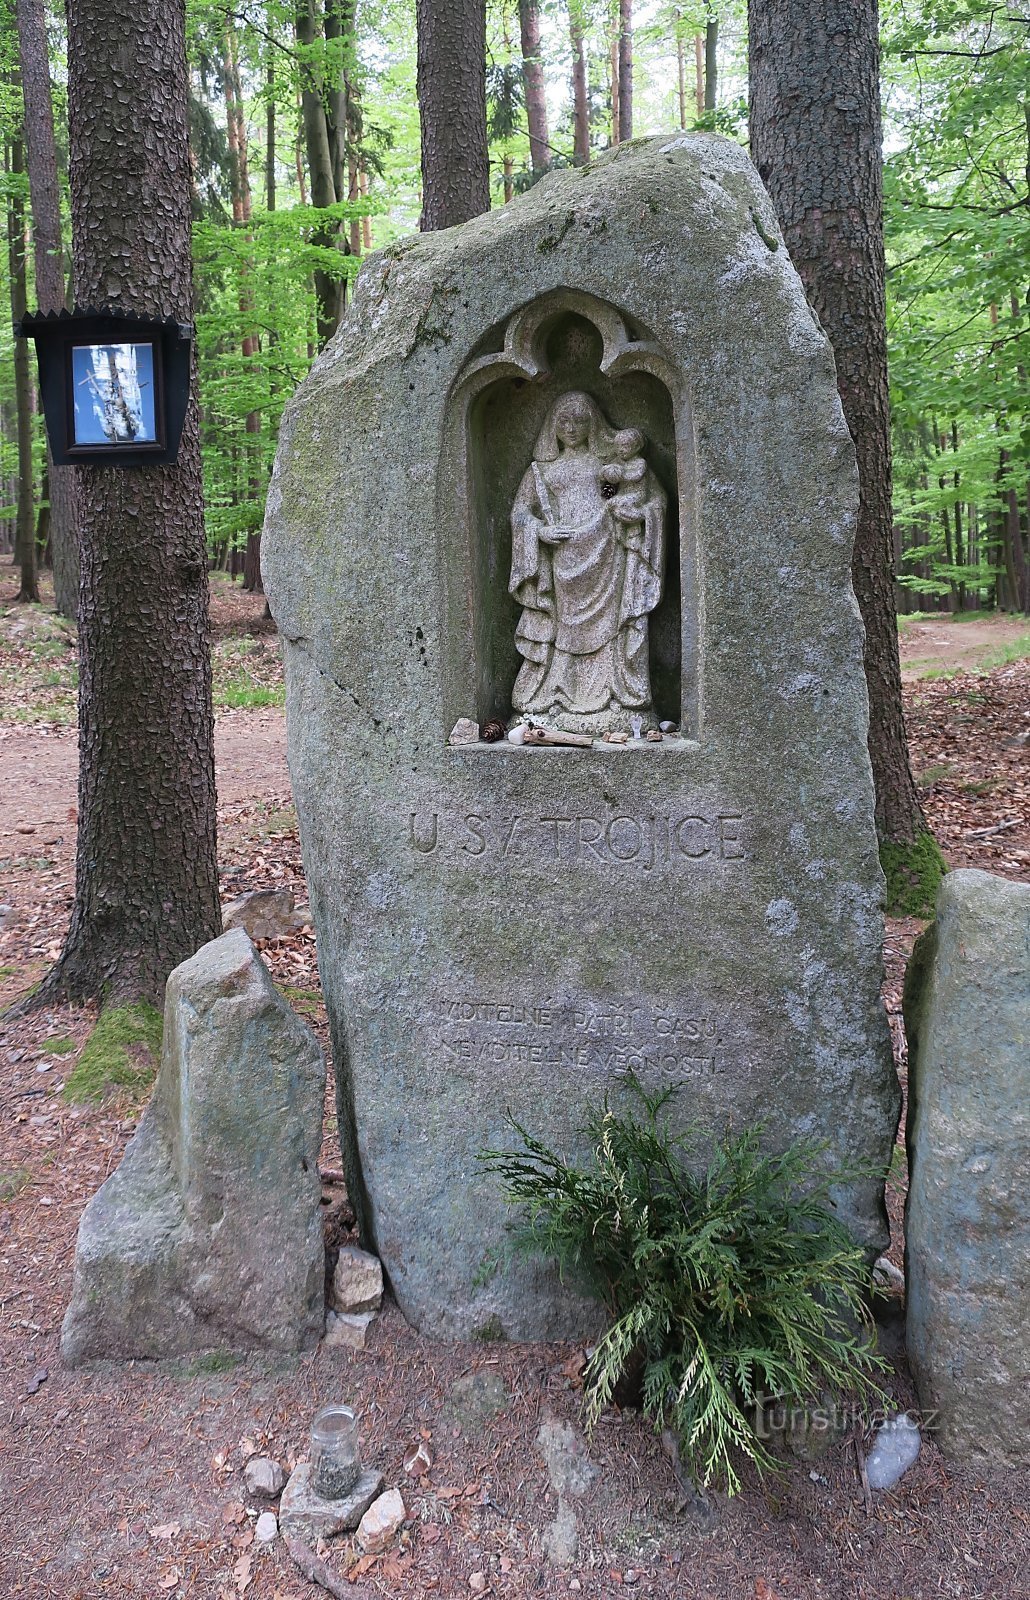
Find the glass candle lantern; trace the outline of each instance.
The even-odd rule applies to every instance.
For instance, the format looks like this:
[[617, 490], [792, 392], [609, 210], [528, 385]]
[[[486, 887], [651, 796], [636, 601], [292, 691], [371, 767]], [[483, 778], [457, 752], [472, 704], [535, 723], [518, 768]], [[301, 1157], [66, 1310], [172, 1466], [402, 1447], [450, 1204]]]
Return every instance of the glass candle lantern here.
[[344, 1404], [331, 1404], [319, 1411], [312, 1424], [310, 1439], [311, 1479], [314, 1490], [322, 1499], [335, 1500], [343, 1498], [352, 1490], [360, 1474], [360, 1465], [357, 1420], [355, 1412]]

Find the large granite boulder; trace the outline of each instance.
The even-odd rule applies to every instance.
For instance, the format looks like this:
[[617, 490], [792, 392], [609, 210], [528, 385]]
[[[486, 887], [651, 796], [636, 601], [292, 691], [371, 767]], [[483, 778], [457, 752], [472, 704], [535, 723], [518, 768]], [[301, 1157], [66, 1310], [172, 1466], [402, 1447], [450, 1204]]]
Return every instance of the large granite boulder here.
[[[571, 1150], [587, 1109], [625, 1096], [631, 1071], [648, 1086], [682, 1083], [675, 1115], [715, 1126], [764, 1120], [771, 1145], [807, 1136], [829, 1140], [829, 1161], [887, 1169], [899, 1100], [880, 995], [882, 922], [860, 623], [849, 576], [858, 499], [855, 458], [837, 394], [832, 354], [784, 248], [769, 199], [742, 149], [717, 135], [698, 134], [626, 144], [588, 166], [552, 174], [521, 199], [459, 228], [403, 241], [366, 261], [345, 322], [286, 411], [262, 545], [266, 588], [286, 646], [289, 757], [332, 1031], [349, 1185], [366, 1246], [380, 1255], [406, 1317], [433, 1333], [556, 1336], [587, 1326], [590, 1312], [545, 1268], [505, 1259], [507, 1207], [476, 1155], [511, 1140], [507, 1107], [536, 1134]], [[872, 1176], [840, 1186], [839, 1211], [874, 1255], [886, 1239], [881, 1180]]]
[[174, 971], [167, 984], [162, 1062], [151, 1100], [119, 1166], [86, 1207], [79, 1226], [71, 1302], [62, 1326], [61, 1353], [70, 1365], [91, 1358], [163, 1357], [215, 1347], [296, 1350], [312, 1347], [321, 1335], [324, 1318], [324, 1259], [318, 1171], [325, 1075], [323, 1058], [315, 1037], [279, 994], [245, 932], [238, 929], [212, 941]]
[[904, 1003], [909, 1049], [908, 1145], [910, 1180], [906, 1217], [907, 1345], [921, 1404], [930, 1415], [940, 1447], [955, 1458], [1030, 1466], [1030, 889], [1030, 885], [1006, 881], [979, 870], [959, 870], [942, 880], [935, 921], [916, 943], [906, 979]]

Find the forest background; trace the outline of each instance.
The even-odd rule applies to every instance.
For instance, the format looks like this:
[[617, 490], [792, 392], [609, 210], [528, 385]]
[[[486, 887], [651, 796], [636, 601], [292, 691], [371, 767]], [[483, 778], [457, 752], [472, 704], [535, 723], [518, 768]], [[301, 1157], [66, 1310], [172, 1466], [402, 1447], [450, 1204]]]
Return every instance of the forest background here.
[[[337, 322], [362, 255], [418, 228], [420, 165], [414, 5], [400, 0], [190, 1], [188, 8], [196, 302], [207, 536], [212, 564], [260, 586], [257, 544], [282, 408]], [[900, 611], [1026, 610], [1030, 509], [1030, 421], [1026, 406], [1030, 240], [1030, 108], [1026, 94], [1028, 17], [1017, 3], [884, 0], [881, 11], [889, 345], [894, 449], [894, 530]], [[747, 38], [744, 0], [489, 0], [487, 79], [492, 204], [501, 205], [553, 166], [567, 165], [622, 139], [678, 127], [714, 129], [746, 142]], [[19, 306], [37, 301], [14, 0], [0, 0], [1, 91], [7, 248], [0, 269], [0, 550], [14, 549], [19, 479], [19, 407], [31, 414], [33, 462], [31, 504], [39, 555], [48, 560], [46, 452], [33, 381], [18, 389], [11, 324]], [[63, 6], [33, 0], [45, 16], [63, 222], [63, 277], [72, 303], [67, 183], [66, 58]]]

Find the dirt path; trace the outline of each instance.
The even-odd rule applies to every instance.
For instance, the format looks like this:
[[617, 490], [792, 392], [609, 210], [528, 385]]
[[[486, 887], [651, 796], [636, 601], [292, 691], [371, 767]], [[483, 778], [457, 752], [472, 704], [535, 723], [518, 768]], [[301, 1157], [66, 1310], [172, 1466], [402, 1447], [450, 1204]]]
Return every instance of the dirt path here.
[[[49, 734], [5, 728], [0, 731], [0, 780], [5, 798], [0, 823], [0, 854], [6, 854], [6, 845], [20, 835], [24, 847], [29, 827], [41, 836], [40, 843], [51, 843], [75, 820], [78, 762], [76, 734]], [[220, 805], [249, 800], [286, 797], [289, 793], [289, 778], [285, 755], [285, 722], [283, 710], [274, 707], [258, 710], [238, 710], [225, 713], [217, 719], [215, 735], [216, 777]]]
[[975, 669], [992, 657], [990, 664], [998, 664], [996, 658], [1009, 647], [1030, 636], [1030, 617], [989, 616], [967, 621], [957, 621], [943, 613], [938, 619], [909, 622], [902, 618], [899, 639], [903, 679], [909, 681], [957, 668]]

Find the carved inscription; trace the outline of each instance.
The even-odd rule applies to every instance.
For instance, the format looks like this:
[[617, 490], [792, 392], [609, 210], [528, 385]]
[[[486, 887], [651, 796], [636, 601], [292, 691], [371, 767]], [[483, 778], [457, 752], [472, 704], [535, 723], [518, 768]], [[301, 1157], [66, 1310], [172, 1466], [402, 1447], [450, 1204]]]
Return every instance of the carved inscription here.
[[608, 816], [551, 814], [542, 816], [471, 811], [458, 818], [426, 810], [409, 813], [407, 839], [410, 848], [426, 856], [440, 852], [454, 858], [503, 860], [518, 857], [543, 858], [569, 865], [597, 863], [631, 867], [644, 872], [663, 867], [746, 859], [743, 815], [734, 811], [642, 816], [616, 813]]
[[601, 1006], [589, 1003], [562, 1006], [448, 997], [437, 1002], [435, 1033], [446, 1060], [479, 1068], [537, 1067], [590, 1072], [617, 1078], [633, 1073], [640, 1078], [671, 1082], [714, 1075], [724, 1067], [723, 1020], [700, 1011], [684, 1014], [677, 1010], [634, 1004]]

